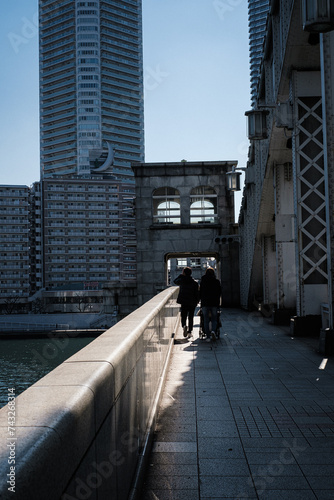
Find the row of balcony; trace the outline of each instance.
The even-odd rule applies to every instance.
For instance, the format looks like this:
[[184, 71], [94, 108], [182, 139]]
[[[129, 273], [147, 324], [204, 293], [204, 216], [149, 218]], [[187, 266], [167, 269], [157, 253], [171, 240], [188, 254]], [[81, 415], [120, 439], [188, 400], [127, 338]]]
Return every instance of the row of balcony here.
[[45, 286], [50, 286], [49, 282], [50, 283], [55, 282], [75, 281], [73, 282], [92, 280], [90, 281], [95, 281], [99, 282], [104, 281], [109, 281], [112, 279], [112, 275], [108, 276], [102, 275], [95, 276], [97, 275], [90, 275], [89, 277], [85, 275], [73, 275], [73, 276], [65, 274], [63, 274], [59, 276], [55, 275], [52, 275], [46, 276], [47, 285]]
[[92, 192], [94, 193], [99, 192], [103, 194], [112, 193], [113, 199], [118, 199], [118, 194], [117, 196], [118, 191], [117, 187], [113, 186], [85, 185], [74, 185], [70, 184], [66, 185], [63, 184], [59, 185], [48, 183], [48, 192], [59, 192], [63, 193], [69, 190], [72, 192], [84, 193], [88, 193]]
[[[135, 5], [135, 2], [133, 8], [132, 8], [128, 1], [127, 6], [127, 10], [125, 11], [121, 10], [120, 5], [115, 1], [109, 1], [108, 4], [105, 3], [102, 8], [103, 12], [109, 12], [113, 15], [125, 17], [134, 21], [138, 19], [138, 10]], [[133, 15], [129, 15], [129, 11], [133, 11]]]
[[[100, 219], [105, 221], [107, 219], [115, 219], [119, 220], [119, 213], [115, 214], [111, 214], [106, 211], [105, 213], [101, 214], [92, 213], [86, 212], [74, 214], [73, 213], [63, 212], [56, 211], [55, 213], [51, 212], [47, 213], [45, 217], [46, 222], [50, 218], [56, 218], [54, 217], [60, 218], [73, 220], [71, 219], [78, 219], [83, 222], [80, 224], [76, 222], [71, 222], [75, 226], [80, 225], [84, 225], [86, 220], [91, 222], [91, 219]], [[96, 223], [96, 228], [102, 224]]]
[[0, 255], [0, 265], [3, 265], [3, 263], [1, 263], [1, 259], [5, 260], [6, 261], [28, 261], [29, 259], [29, 255], [25, 253], [21, 252], [23, 253], [13, 255], [11, 254], [7, 251], [6, 253], [2, 252]]
[[114, 203], [109, 203], [107, 207], [113, 207], [118, 208], [118, 201], [122, 201], [114, 194], [103, 193], [99, 194], [94, 194], [84, 193], [72, 194], [71, 192], [67, 192], [63, 189], [62, 194], [59, 189], [59, 193], [55, 193], [49, 192], [47, 196], [47, 200], [55, 200], [78, 201], [91, 201], [108, 202], [112, 201]]
[[69, 98], [71, 99], [76, 98], [76, 95], [75, 88], [69, 86], [66, 92], [66, 89], [56, 92], [55, 91], [51, 92], [49, 89], [45, 89], [42, 96], [41, 97], [41, 104], [43, 108], [45, 106], [44, 105], [57, 102], [55, 99], [59, 97], [62, 101]]
[[[106, 235], [110, 233], [110, 232], [114, 234], [115, 229], [117, 231], [121, 229], [118, 224], [108, 224], [110, 225], [105, 224], [102, 226], [96, 226], [96, 225], [88, 227], [87, 228], [82, 225], [75, 226], [73, 225], [67, 226], [63, 224], [59, 223], [55, 223], [46, 226], [45, 233], [51, 235], [55, 234], [60, 235], [96, 235]], [[134, 224], [131, 224], [130, 229], [134, 228]]]
[[[100, 228], [102, 229], [110, 227], [118, 227], [122, 225], [122, 221], [120, 217], [121, 210], [111, 214], [107, 212], [104, 214], [95, 215], [88, 212], [84, 214], [73, 215], [65, 214], [63, 215], [58, 212], [55, 214], [49, 213], [45, 218], [45, 224], [47, 227], [86, 228]], [[131, 223], [131, 218], [127, 217], [127, 226]], [[135, 223], [134, 218], [133, 220], [133, 226]]]
[[59, 237], [67, 238], [67, 242], [75, 242], [73, 241], [80, 242], [86, 244], [90, 244], [92, 238], [98, 238], [101, 244], [101, 240], [105, 241], [108, 236], [111, 237], [119, 235], [118, 231], [110, 231], [109, 235], [106, 233], [95, 233], [91, 232], [88, 234], [80, 232], [76, 232], [68, 233], [67, 235], [62, 232], [53, 231], [53, 232], [49, 231], [47, 236], [49, 240], [49, 244], [52, 244], [52, 239], [53, 237], [55, 242], [59, 242]]
[[16, 264], [9, 261], [13, 260], [11, 259], [7, 259], [6, 257], [6, 261], [0, 261], [0, 269], [4, 271], [12, 271], [17, 270], [21, 271], [22, 270], [26, 270], [30, 269], [30, 265], [26, 263], [24, 263], [24, 259], [17, 259], [15, 260]]
[[[48, 263], [55, 264], [90, 264], [88, 265], [98, 264], [119, 263], [120, 261], [119, 257], [114, 257], [97, 259], [95, 258], [93, 259], [89, 257], [83, 259], [79, 257], [75, 258], [54, 258], [56, 257], [50, 258], [46, 258], [46, 262]], [[132, 260], [135, 261], [135, 259]]]
[[73, 238], [69, 237], [65, 239], [66, 238], [59, 237], [52, 239], [47, 239], [44, 246], [63, 245], [78, 245], [86, 247], [90, 245], [106, 245], [115, 244], [114, 237], [120, 236], [115, 234], [110, 237], [99, 237], [98, 239], [84, 238]]
[[76, 101], [71, 94], [69, 94], [63, 98], [57, 99], [52, 99], [52, 98], [43, 103], [43, 108], [44, 110], [40, 115], [41, 118], [48, 115], [52, 112], [59, 112], [64, 111], [73, 107], [76, 107]]
[[66, 54], [65, 59], [73, 57], [73, 46], [75, 43], [75, 33], [73, 29], [70, 37], [64, 38], [59, 41], [55, 43], [48, 42], [47, 46], [46, 44], [42, 45], [42, 41], [40, 44], [42, 51], [39, 59], [43, 62], [47, 62], [47, 66], [52, 65], [53, 61], [57, 64], [61, 57], [58, 57]]
[[[3, 296], [8, 296], [8, 291], [16, 295], [17, 294], [24, 296], [28, 296], [29, 294], [29, 290], [30, 286], [29, 283], [23, 283], [20, 281], [14, 281], [2, 283], [0, 279], [0, 284], [4, 284], [6, 285], [6, 289], [2, 289], [0, 286], [0, 295]], [[26, 289], [26, 291], [25, 291], [21, 289]]]
[[27, 280], [29, 279], [29, 273], [25, 272], [7, 272], [0, 270], [0, 281], [3, 280]]
[[94, 254], [102, 254], [107, 256], [110, 254], [114, 255], [118, 255], [119, 253], [119, 249], [115, 249], [115, 250], [109, 248], [107, 249], [97, 249], [87, 248], [83, 249], [71, 248], [67, 247], [65, 248], [52, 248], [52, 252], [50, 251], [49, 250], [50, 254], [55, 255], [63, 255], [67, 254], [72, 255], [70, 254], [81, 255], [86, 255], [87, 257], [87, 253], [94, 250]]
[[[29, 238], [28, 236], [26, 237], [16, 236], [14, 233], [12, 236], [8, 236], [8, 237], [4, 235], [0, 238], [1, 243], [5, 243], [7, 242], [14, 243], [18, 244], [17, 243], [27, 244], [29, 242]], [[24, 248], [23, 246], [20, 248]]]
[[[0, 224], [5, 224], [6, 226], [10, 224], [15, 224], [15, 227], [23, 224], [25, 225], [29, 224], [28, 217], [29, 213], [28, 210], [24, 217], [13, 217], [9, 216], [3, 217], [0, 218]], [[5, 229], [0, 226], [0, 229]], [[0, 213], [2, 213], [1, 210]]]
[[0, 192], [0, 205], [9, 206], [17, 206], [26, 207], [28, 206], [28, 202], [27, 195], [25, 198], [27, 199], [12, 199], [5, 196], [2, 196]]
[[[87, 204], [85, 203], [79, 203], [67, 202], [65, 203], [63, 198], [59, 197], [53, 197], [52, 200], [59, 200], [59, 202], [57, 203], [48, 202], [48, 209], [54, 210], [56, 209], [60, 210], [69, 208], [71, 210], [83, 211], [86, 213], [81, 217], [87, 217], [87, 212], [89, 210], [96, 210], [100, 211], [105, 210], [105, 217], [109, 216], [108, 214], [109, 210], [119, 210], [117, 205], [112, 207], [111, 208], [109, 204], [107, 207], [105, 203], [94, 204], [92, 203]], [[90, 216], [95, 218], [97, 214], [88, 214]], [[45, 216], [48, 217], [48, 215]]]

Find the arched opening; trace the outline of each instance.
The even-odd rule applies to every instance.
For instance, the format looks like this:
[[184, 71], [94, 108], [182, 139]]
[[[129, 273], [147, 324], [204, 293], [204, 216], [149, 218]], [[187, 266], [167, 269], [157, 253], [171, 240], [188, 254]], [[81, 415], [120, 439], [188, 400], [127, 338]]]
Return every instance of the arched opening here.
[[192, 276], [195, 280], [199, 281], [208, 267], [212, 267], [215, 269], [217, 278], [221, 280], [220, 271], [221, 268], [220, 263], [220, 258], [219, 253], [197, 253], [169, 253], [165, 255], [165, 268], [166, 286], [173, 286], [174, 279], [180, 274], [182, 273], [183, 268], [187, 266], [192, 269]]
[[190, 221], [192, 224], [203, 223], [216, 223], [218, 219], [217, 210], [217, 194], [213, 187], [207, 186], [199, 186], [191, 190], [190, 197]]
[[181, 222], [180, 195], [178, 190], [170, 187], [162, 187], [154, 190], [153, 195], [153, 224], [180, 224]]

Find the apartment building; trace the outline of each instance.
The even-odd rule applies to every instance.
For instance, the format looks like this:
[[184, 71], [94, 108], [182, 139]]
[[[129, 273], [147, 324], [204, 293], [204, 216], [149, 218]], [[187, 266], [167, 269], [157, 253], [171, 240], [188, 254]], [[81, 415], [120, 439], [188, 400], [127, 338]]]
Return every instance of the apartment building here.
[[68, 179], [59, 177], [42, 181], [43, 217], [43, 237], [44, 241], [43, 262], [44, 287], [46, 291], [55, 290], [101, 290], [106, 283], [121, 283], [136, 282], [136, 272], [135, 223], [134, 216], [134, 190], [132, 184], [122, 183], [92, 175], [89, 179], [75, 178]]
[[1, 185], [0, 189], [0, 300], [1, 310], [9, 313], [21, 309], [30, 294], [30, 260], [29, 256], [30, 240], [30, 190], [27, 186], [19, 185]]
[[[59, 177], [34, 183], [32, 187], [24, 186], [0, 186], [0, 257], [0, 308], [3, 313], [60, 311], [85, 312], [85, 306], [81, 307], [81, 302], [102, 303], [105, 289], [118, 290], [118, 287], [132, 289], [136, 282], [136, 243], [134, 209], [134, 189], [132, 183], [122, 183], [99, 176], [67, 179]], [[56, 303], [77, 305], [59, 307]], [[92, 307], [92, 312], [99, 312], [100, 308]]]
[[87, 175], [94, 169], [105, 172], [112, 168], [113, 174], [117, 179], [125, 180], [133, 177], [131, 162], [144, 160], [142, 31], [141, 0], [111, 0], [89, 1], [67, 0], [40, 0], [39, 5], [40, 90], [40, 126], [41, 180], [56, 175]]

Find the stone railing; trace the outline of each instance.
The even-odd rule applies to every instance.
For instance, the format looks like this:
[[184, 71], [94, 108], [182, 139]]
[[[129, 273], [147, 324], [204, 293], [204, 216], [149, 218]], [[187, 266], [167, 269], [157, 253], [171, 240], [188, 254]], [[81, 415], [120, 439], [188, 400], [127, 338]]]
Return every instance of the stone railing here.
[[15, 388], [8, 388], [8, 405], [0, 409], [0, 498], [23, 500], [125, 499], [138, 497], [142, 467], [148, 454], [160, 395], [179, 317], [179, 308], [176, 302], [177, 287], [172, 287], [165, 290], [128, 316], [14, 399]]

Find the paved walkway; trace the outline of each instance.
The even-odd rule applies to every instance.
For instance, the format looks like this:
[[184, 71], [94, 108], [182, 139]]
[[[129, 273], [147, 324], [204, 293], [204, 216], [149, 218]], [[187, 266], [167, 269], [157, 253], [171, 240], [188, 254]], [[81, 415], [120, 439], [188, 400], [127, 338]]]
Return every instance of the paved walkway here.
[[175, 500], [244, 499], [287, 500], [334, 499], [334, 359], [325, 360], [317, 351], [318, 343], [316, 339], [292, 338], [288, 328], [274, 326], [257, 314], [230, 309], [223, 310], [221, 336], [217, 343], [207, 343], [198, 338], [198, 325], [191, 340], [183, 339], [181, 329], [177, 334], [170, 367], [162, 401], [156, 435], [142, 497], [146, 500]]

